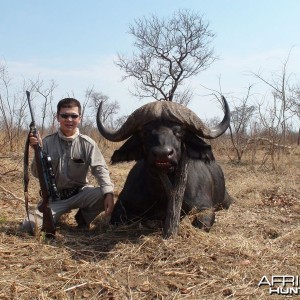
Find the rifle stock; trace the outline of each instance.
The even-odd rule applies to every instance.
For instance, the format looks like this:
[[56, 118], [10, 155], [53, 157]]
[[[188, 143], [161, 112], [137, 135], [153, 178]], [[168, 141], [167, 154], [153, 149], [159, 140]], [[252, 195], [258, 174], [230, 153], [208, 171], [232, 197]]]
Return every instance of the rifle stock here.
[[42, 231], [44, 231], [45, 232], [47, 237], [50, 237], [55, 235], [55, 226], [51, 210], [49, 206], [49, 202], [50, 194], [48, 188], [47, 180], [45, 174], [42, 150], [40, 144], [36, 144], [34, 147], [35, 156], [35, 160], [38, 176], [40, 187], [40, 193], [42, 198], [41, 201], [38, 206], [38, 210], [42, 213], [43, 213], [43, 218]]

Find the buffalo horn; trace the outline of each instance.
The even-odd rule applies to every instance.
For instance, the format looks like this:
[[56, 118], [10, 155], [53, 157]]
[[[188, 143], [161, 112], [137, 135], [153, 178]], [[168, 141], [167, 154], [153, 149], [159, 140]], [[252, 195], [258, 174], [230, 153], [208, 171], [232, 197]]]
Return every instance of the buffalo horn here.
[[224, 133], [230, 124], [230, 112], [228, 104], [224, 96], [222, 97], [224, 108], [224, 115], [223, 119], [216, 127], [210, 128], [204, 124], [198, 116], [192, 111], [190, 109], [175, 102], [167, 101], [157, 101], [146, 104], [142, 106], [133, 112], [119, 129], [115, 130], [107, 128], [103, 125], [101, 120], [102, 108], [102, 102], [100, 103], [97, 114], [97, 127], [102, 136], [110, 141], [117, 142], [127, 139], [137, 130], [149, 122], [156, 120], [163, 120], [172, 121], [180, 124], [189, 130], [201, 137], [209, 139], [213, 139], [218, 137]]

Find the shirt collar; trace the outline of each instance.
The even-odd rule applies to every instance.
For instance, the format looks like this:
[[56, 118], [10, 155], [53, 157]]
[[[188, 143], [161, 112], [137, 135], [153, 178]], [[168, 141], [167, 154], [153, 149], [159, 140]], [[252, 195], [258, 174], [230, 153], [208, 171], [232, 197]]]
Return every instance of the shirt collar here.
[[66, 136], [62, 133], [60, 128], [58, 128], [58, 134], [61, 139], [67, 141], [72, 141], [76, 139], [79, 135], [79, 130], [80, 129], [76, 128], [76, 132], [71, 136], [66, 137], [68, 136]]

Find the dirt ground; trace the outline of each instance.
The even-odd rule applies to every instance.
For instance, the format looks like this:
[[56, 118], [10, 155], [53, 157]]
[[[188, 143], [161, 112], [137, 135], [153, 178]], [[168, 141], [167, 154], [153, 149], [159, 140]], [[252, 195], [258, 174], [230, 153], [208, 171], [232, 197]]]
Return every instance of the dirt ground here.
[[[18, 230], [24, 216], [22, 173], [22, 153], [1, 153], [0, 171], [0, 299], [107, 299], [111, 300], [136, 299], [214, 299], [280, 299], [287, 296], [269, 295], [269, 286], [258, 286], [263, 276], [282, 275], [299, 276], [300, 254], [300, 150], [296, 147], [285, 158], [276, 172], [265, 166], [259, 168], [259, 159], [254, 167], [246, 161], [240, 165], [229, 163], [227, 157], [217, 153], [216, 157], [224, 169], [228, 191], [236, 199], [229, 210], [217, 212], [217, 219], [211, 231], [207, 233], [194, 228], [187, 217], [181, 220], [178, 237], [164, 241], [161, 236], [161, 229], [151, 229], [137, 225], [126, 227], [112, 228], [102, 216], [95, 221], [90, 231], [76, 229], [73, 212], [65, 216], [60, 223], [55, 240], [44, 239], [43, 235], [31, 236]], [[116, 186], [116, 198], [121, 189], [131, 164], [110, 166], [111, 176]], [[30, 197], [32, 207], [38, 198], [37, 182], [31, 177], [30, 186]]]

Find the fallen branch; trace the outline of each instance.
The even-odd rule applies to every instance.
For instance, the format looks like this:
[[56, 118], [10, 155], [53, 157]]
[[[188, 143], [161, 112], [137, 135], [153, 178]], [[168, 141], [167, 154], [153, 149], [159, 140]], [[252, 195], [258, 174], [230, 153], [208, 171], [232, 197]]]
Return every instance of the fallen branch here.
[[247, 144], [253, 143], [255, 142], [259, 142], [263, 143], [265, 142], [271, 145], [272, 145], [277, 148], [287, 149], [291, 149], [293, 147], [289, 146], [276, 143], [273, 141], [267, 138], [260, 137], [262, 138], [252, 138], [248, 140]]
[[25, 202], [25, 200], [16, 196], [16, 195], [2, 186], [0, 184], [0, 188], [5, 192], [12, 196], [15, 200], [19, 200], [20, 201]]
[[66, 289], [63, 291], [65, 292], [75, 289], [79, 287], [81, 287], [87, 284], [88, 283], [81, 283], [83, 284], [79, 284]]

